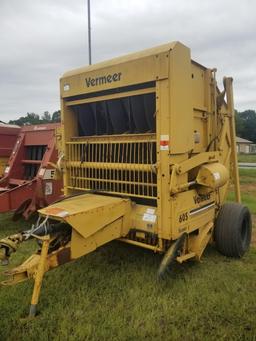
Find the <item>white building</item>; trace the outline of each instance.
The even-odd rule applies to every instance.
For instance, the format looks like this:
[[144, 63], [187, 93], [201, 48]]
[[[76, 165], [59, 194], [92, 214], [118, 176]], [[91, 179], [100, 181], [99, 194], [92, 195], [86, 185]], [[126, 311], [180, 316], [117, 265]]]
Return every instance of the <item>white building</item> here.
[[236, 137], [237, 152], [240, 153], [245, 153], [247, 154], [252, 152], [253, 142], [246, 139], [240, 138], [241, 137]]

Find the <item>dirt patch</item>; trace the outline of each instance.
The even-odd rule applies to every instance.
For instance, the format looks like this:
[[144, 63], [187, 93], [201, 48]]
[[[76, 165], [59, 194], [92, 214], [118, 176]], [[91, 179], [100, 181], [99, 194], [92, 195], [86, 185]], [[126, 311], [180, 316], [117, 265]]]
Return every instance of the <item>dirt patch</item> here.
[[242, 193], [255, 192], [256, 190], [256, 184], [252, 183], [248, 183], [250, 184], [242, 184], [240, 185], [241, 191]]
[[[255, 193], [256, 191], [256, 183], [254, 182], [250, 182], [252, 183], [244, 183], [240, 184], [240, 187], [241, 193], [246, 193], [251, 192]], [[234, 191], [234, 186], [233, 184], [229, 186], [229, 191]]]

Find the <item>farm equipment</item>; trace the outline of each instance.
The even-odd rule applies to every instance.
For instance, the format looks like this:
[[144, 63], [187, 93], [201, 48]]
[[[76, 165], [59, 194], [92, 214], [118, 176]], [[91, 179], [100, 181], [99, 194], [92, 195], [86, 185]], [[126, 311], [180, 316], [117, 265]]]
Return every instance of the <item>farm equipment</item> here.
[[[2, 259], [6, 262], [21, 242], [33, 238], [39, 241], [40, 249], [20, 266], [6, 272], [9, 277], [3, 284], [9, 285], [33, 278], [35, 282], [29, 316], [35, 316], [43, 276], [46, 271], [90, 253], [102, 245], [116, 239], [123, 242], [164, 254], [157, 276], [163, 277], [175, 261], [181, 263], [190, 259], [200, 259], [208, 243], [214, 240], [218, 250], [226, 256], [241, 257], [249, 247], [251, 235], [251, 220], [249, 210], [241, 204], [236, 154], [232, 78], [224, 78], [224, 90], [220, 92], [216, 82], [216, 69], [209, 69], [190, 59], [190, 49], [177, 41], [162, 46], [65, 73], [61, 79], [62, 151], [64, 156], [59, 165], [63, 168], [65, 199], [39, 210], [39, 220], [30, 230], [2, 239]], [[233, 179], [237, 204], [224, 204], [231, 177]]]
[[56, 168], [55, 164], [58, 158], [58, 153], [56, 147], [56, 130], [61, 125], [57, 124], [43, 124], [45, 125], [26, 126], [22, 127], [18, 136], [7, 165], [5, 169], [4, 176], [0, 181], [0, 212], [14, 211], [14, 220], [22, 216], [27, 219], [38, 209], [47, 206], [61, 197], [62, 180], [56, 178]]
[[19, 126], [0, 123], [0, 179], [4, 174], [4, 170], [6, 169], [8, 162], [10, 156], [16, 141], [20, 128]]

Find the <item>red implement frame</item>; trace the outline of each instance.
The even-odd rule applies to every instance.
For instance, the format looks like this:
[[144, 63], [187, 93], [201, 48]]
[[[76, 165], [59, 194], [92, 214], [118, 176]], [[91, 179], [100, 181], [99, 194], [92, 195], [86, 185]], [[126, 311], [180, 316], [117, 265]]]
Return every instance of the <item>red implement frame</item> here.
[[58, 156], [56, 145], [56, 130], [61, 124], [46, 124], [34, 126], [26, 126], [22, 127], [11, 155], [3, 177], [0, 181], [0, 212], [15, 211], [14, 217], [17, 218], [21, 215], [26, 219], [34, 212], [38, 209], [46, 206], [55, 201], [61, 197], [62, 180], [56, 180], [55, 175], [56, 169], [50, 164], [56, 164]]
[[4, 169], [6, 166], [16, 141], [18, 135], [20, 131], [20, 127], [13, 125], [4, 124], [0, 123], [0, 177], [4, 176], [3, 175]]

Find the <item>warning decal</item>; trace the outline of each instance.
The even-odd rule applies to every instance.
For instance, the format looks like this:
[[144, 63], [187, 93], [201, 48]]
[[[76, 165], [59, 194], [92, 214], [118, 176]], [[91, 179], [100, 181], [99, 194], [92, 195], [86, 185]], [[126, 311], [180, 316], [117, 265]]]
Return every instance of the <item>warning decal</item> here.
[[169, 148], [169, 135], [160, 135], [160, 150], [162, 151], [167, 150], [168, 152]]
[[61, 217], [65, 217], [69, 215], [69, 212], [62, 208], [57, 207], [53, 207], [49, 206], [51, 207], [46, 208], [44, 213], [49, 215]]

